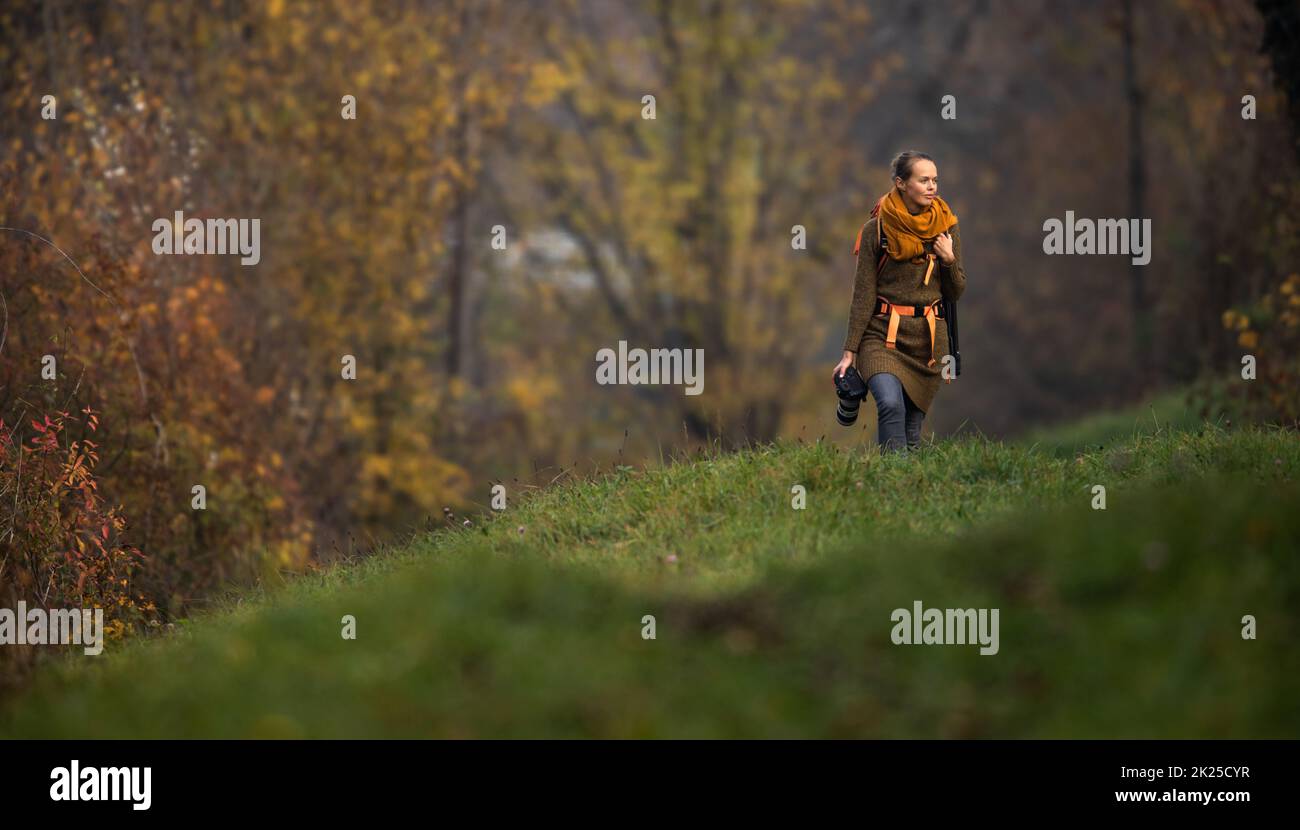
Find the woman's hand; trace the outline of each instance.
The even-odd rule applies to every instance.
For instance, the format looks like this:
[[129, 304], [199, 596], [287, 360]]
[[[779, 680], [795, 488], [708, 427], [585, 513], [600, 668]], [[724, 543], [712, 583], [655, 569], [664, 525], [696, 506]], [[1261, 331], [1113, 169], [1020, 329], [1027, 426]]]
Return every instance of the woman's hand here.
[[950, 234], [945, 232], [936, 237], [933, 244], [935, 252], [939, 257], [943, 265], [950, 266], [955, 262], [955, 256], [953, 250], [952, 238]]
[[833, 374], [833, 378], [839, 378], [853, 362], [856, 353], [849, 351], [845, 351], [841, 360], [836, 366]]

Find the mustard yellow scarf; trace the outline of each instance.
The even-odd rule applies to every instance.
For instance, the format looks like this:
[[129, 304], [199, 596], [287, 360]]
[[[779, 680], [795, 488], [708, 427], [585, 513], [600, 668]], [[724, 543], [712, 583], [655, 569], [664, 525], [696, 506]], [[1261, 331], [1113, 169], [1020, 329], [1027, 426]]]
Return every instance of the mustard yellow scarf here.
[[928, 208], [915, 215], [910, 213], [897, 188], [891, 188], [888, 194], [881, 197], [872, 213], [878, 214], [885, 230], [888, 255], [896, 261], [909, 261], [924, 256], [924, 243], [932, 241], [940, 234], [948, 231], [958, 220], [945, 201], [937, 195]]

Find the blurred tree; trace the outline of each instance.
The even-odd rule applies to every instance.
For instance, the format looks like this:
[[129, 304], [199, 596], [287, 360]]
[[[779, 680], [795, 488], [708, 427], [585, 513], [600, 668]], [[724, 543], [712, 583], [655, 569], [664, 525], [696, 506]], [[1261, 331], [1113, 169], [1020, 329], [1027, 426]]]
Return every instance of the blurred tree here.
[[[527, 149], [519, 163], [531, 187], [517, 189], [513, 207], [532, 234], [558, 229], [573, 244], [566, 280], [555, 284], [583, 337], [569, 341], [590, 372], [595, 351], [623, 339], [645, 347], [704, 349], [708, 393], [697, 400], [676, 387], [634, 387], [633, 392], [657, 411], [667, 409], [697, 438], [720, 434], [728, 442], [771, 439], [781, 426], [788, 381], [829, 327], [840, 327], [845, 294], [852, 266], [842, 255], [869, 205], [868, 171], [858, 161], [852, 129], [874, 86], [838, 74], [871, 15], [859, 4], [761, 3], [679, 3], [661, 0], [643, 14], [609, 17], [598, 3], [560, 2], [537, 39], [544, 57], [534, 71], [529, 110], [512, 124], [514, 142]], [[792, 229], [797, 224], [808, 230], [808, 251], [791, 251]], [[857, 184], [859, 202], [851, 213], [836, 196]], [[816, 42], [815, 52], [796, 46]]]
[[[5, 238], [4, 294], [22, 314], [5, 350], [6, 396], [25, 391], [51, 336], [67, 351], [58, 382], [43, 388], [47, 405], [71, 391], [106, 412], [105, 485], [120, 496], [152, 564], [142, 577], [168, 589], [167, 611], [226, 579], [254, 577], [267, 567], [301, 567], [315, 548], [345, 533], [379, 532], [467, 498], [468, 476], [449, 437], [457, 414], [442, 363], [450, 343], [441, 322], [450, 304], [437, 276], [446, 262], [446, 220], [478, 169], [473, 143], [450, 152], [466, 122], [485, 132], [501, 124], [526, 65], [490, 48], [489, 28], [528, 22], [506, 16], [504, 4], [410, 2], [124, 4], [89, 7], [30, 2], [5, 10], [3, 24], [32, 35], [0, 50], [6, 150], [0, 224], [38, 230], [73, 253], [108, 291], [97, 296], [51, 251]], [[190, 216], [260, 218], [264, 256], [255, 269], [223, 257], [155, 257], [150, 248], [152, 220], [179, 210]], [[206, 483], [214, 510], [190, 510], [190, 484]], [[44, 93], [58, 95], [58, 120], [39, 118]], [[349, 353], [360, 363], [356, 382], [341, 379], [341, 358]], [[357, 120], [341, 118], [344, 94], [357, 99]], [[472, 16], [481, 31], [463, 31]]]
[[1290, 128], [1297, 159], [1300, 160], [1300, 4], [1289, 0], [1254, 0], [1264, 23], [1264, 34], [1261, 47], [1270, 57], [1277, 86], [1287, 97]]

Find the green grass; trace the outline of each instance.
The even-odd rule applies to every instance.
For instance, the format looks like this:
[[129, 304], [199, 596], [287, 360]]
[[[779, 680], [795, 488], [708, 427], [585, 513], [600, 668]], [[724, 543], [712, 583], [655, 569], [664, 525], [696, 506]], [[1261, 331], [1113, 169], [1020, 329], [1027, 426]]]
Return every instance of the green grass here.
[[[828, 444], [785, 443], [556, 486], [537, 492], [482, 528], [418, 536], [372, 559], [248, 595], [188, 621], [175, 635], [112, 644], [104, 656], [63, 659], [0, 713], [0, 737], [422, 737], [429, 736], [1300, 737], [1300, 560], [1300, 445], [1293, 432], [1221, 429], [1162, 418], [1158, 427], [1096, 442], [1077, 429], [1009, 445], [970, 436], [929, 446], [916, 456], [879, 457], [869, 446], [849, 453]], [[916, 600], [933, 607], [1000, 608], [1000, 653], [982, 657], [975, 646], [894, 646], [889, 613]], [[1259, 639], [1241, 639], [1241, 617], [1255, 615]], [[357, 640], [339, 637], [344, 614], [357, 617]], [[790, 507], [795, 483], [807, 488], [807, 509]], [[1095, 484], [1106, 486], [1107, 510], [1091, 509]], [[640, 636], [645, 614], [657, 617], [657, 639]]]
[[1086, 450], [1093, 450], [1128, 441], [1140, 436], [1157, 434], [1163, 431], [1178, 431], [1199, 430], [1202, 421], [1187, 404], [1187, 391], [1173, 390], [1157, 395], [1144, 405], [1121, 411], [1096, 413], [1067, 424], [1043, 427], [1029, 432], [1021, 438], [1021, 443], [1042, 446], [1045, 451], [1060, 456], [1071, 456]]

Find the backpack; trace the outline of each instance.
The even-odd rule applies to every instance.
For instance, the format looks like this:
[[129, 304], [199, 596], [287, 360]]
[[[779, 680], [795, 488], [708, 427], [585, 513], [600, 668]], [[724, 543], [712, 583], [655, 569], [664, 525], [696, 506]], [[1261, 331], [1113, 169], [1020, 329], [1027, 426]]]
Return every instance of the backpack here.
[[[957, 301], [943, 294], [942, 299], [943, 309], [948, 331], [950, 349], [955, 361], [955, 374], [960, 377], [961, 371], [961, 357], [958, 342]], [[887, 250], [887, 238], [883, 228], [883, 222], [878, 222], [878, 229], [881, 254], [876, 266], [877, 277], [888, 255]], [[863, 234], [869, 221], [860, 228], [853, 249], [855, 257], [859, 256]], [[882, 199], [877, 201], [871, 210], [870, 217], [878, 217]]]

